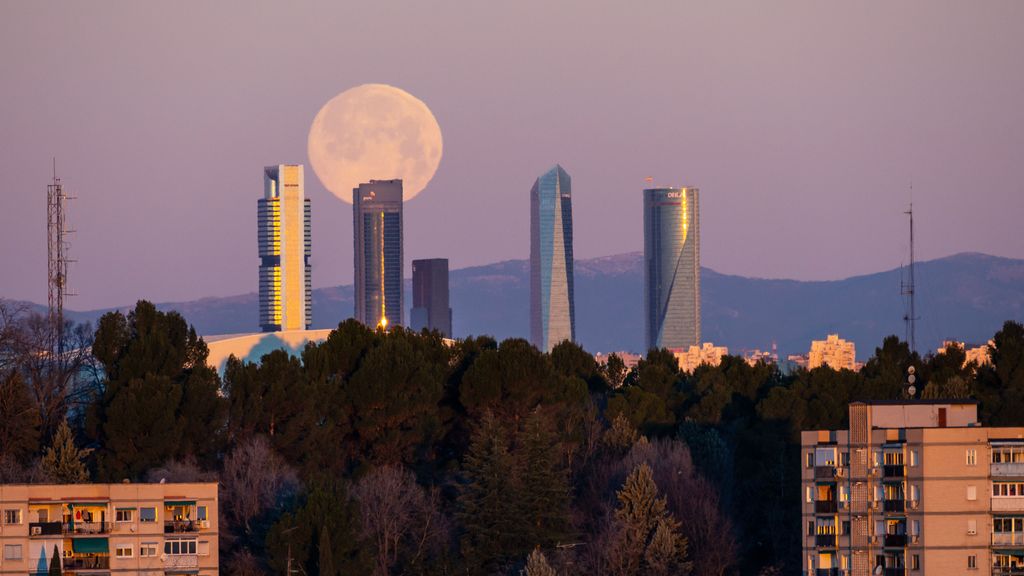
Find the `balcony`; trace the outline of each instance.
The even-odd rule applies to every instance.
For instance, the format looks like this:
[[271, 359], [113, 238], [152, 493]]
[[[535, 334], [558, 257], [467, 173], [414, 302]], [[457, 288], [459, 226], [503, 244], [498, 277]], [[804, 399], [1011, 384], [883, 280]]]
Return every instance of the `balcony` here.
[[1024, 462], [1010, 462], [1008, 463], [992, 463], [990, 469], [990, 473], [992, 477], [1024, 477]]
[[194, 554], [189, 554], [185, 555], [166, 555], [166, 559], [164, 561], [164, 569], [194, 569], [198, 567], [198, 556]]
[[183, 534], [199, 532], [201, 522], [189, 520], [183, 520], [181, 521], [165, 521], [164, 526], [164, 534]]
[[992, 533], [992, 546], [1015, 547], [1024, 547], [1024, 533], [1018, 532], [1004, 532], [1000, 533]]
[[814, 479], [834, 479], [836, 475], [836, 468], [833, 466], [815, 466], [814, 471]]
[[1002, 566], [1004, 567], [995, 566], [992, 570], [992, 576], [1024, 576], [1024, 567], [1020, 567]]
[[1024, 511], [1024, 497], [1020, 496], [1015, 497], [993, 497], [991, 500], [991, 507], [992, 511], [1020, 512]]
[[905, 547], [907, 543], [907, 536], [904, 534], [886, 534], [884, 538], [884, 547]]
[[906, 568], [884, 568], [884, 576], [906, 576], [907, 572]]
[[63, 524], [63, 533], [69, 535], [90, 535], [109, 534], [113, 524], [109, 522], [88, 522], [76, 521]]
[[815, 512], [821, 514], [825, 514], [836, 513], [838, 509], [838, 504], [833, 500], [826, 500], [824, 501], [815, 501]]
[[885, 512], [905, 512], [905, 501], [902, 499], [898, 499], [890, 500], [888, 499], [884, 501], [883, 508]]
[[819, 568], [815, 570], [815, 576], [839, 576], [839, 568]]
[[110, 566], [110, 556], [76, 556], [63, 559], [63, 569], [66, 573], [69, 571], [75, 571], [84, 572], [98, 570], [109, 570]]
[[836, 547], [837, 540], [837, 536], [834, 534], [819, 534], [815, 536], [815, 545], [818, 547]]
[[883, 470], [883, 474], [885, 478], [900, 478], [905, 477], [906, 473], [906, 469], [905, 465], [884, 465]]
[[31, 537], [46, 536], [59, 536], [63, 534], [62, 522], [36, 522], [29, 524], [29, 534]]

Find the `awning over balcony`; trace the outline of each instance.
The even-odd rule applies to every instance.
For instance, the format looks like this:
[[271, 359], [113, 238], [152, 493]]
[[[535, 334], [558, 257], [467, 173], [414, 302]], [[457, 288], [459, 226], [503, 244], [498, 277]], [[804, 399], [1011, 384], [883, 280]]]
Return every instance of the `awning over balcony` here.
[[77, 538], [72, 541], [72, 550], [76, 553], [90, 553], [109, 554], [109, 545], [108, 538]]
[[70, 508], [79, 507], [105, 507], [109, 504], [105, 502], [84, 502], [67, 502], [67, 506]]
[[167, 501], [164, 503], [166, 507], [175, 507], [192, 506], [196, 505], [196, 501], [192, 500], [193, 501]]

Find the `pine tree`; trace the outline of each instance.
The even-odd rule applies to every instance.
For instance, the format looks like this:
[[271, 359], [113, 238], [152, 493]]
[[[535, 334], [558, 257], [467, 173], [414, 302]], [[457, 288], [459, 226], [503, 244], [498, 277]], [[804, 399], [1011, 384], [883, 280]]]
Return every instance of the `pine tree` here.
[[337, 571], [334, 566], [332, 551], [332, 545], [327, 525], [321, 527], [319, 545], [319, 559], [318, 564], [320, 576], [337, 576]]
[[0, 458], [8, 457], [19, 463], [27, 461], [39, 448], [39, 438], [40, 418], [39, 411], [32, 398], [28, 385], [18, 372], [12, 370], [5, 374], [0, 374]]
[[549, 564], [545, 556], [539, 548], [533, 550], [528, 557], [525, 570], [521, 572], [521, 576], [556, 576], [556, 572]]
[[519, 512], [523, 520], [522, 535], [526, 546], [550, 546], [565, 540], [569, 530], [569, 517], [570, 489], [567, 472], [562, 464], [558, 448], [557, 440], [543, 414], [536, 410], [527, 417], [521, 436], [521, 484], [519, 488], [521, 510]]
[[465, 535], [462, 542], [463, 554], [470, 566], [480, 573], [483, 567], [492, 566], [520, 553], [520, 547], [516, 545], [521, 536], [518, 531], [522, 525], [515, 506], [515, 493], [516, 487], [513, 458], [509, 451], [507, 436], [502, 426], [491, 413], [487, 411], [472, 436], [464, 464], [464, 474], [467, 481], [459, 496], [459, 517], [465, 529]]
[[53, 441], [53, 445], [46, 450], [41, 462], [42, 471], [55, 483], [70, 484], [87, 482], [89, 478], [88, 471], [83, 461], [92, 449], [80, 449], [76, 446], [73, 434], [66, 421], [61, 421]]
[[620, 506], [615, 512], [615, 518], [623, 530], [620, 554], [626, 559], [627, 573], [664, 575], [671, 574], [686, 575], [692, 570], [692, 564], [683, 561], [687, 542], [679, 536], [679, 524], [668, 511], [666, 497], [659, 497], [658, 488], [653, 479], [653, 472], [649, 465], [644, 463], [634, 469], [627, 478], [622, 489], [616, 494]]

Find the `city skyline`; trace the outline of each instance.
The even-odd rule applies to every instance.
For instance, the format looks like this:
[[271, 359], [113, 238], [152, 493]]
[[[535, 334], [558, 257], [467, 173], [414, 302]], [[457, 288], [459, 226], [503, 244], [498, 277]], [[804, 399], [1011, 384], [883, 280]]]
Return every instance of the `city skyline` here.
[[[394, 18], [386, 6], [294, 6], [288, 16], [305, 34], [285, 47], [223, 30], [267, 29], [281, 18], [280, 9], [242, 10], [230, 3], [208, 7], [198, 19], [159, 4], [143, 14], [127, 3], [52, 12], [27, 2], [4, 5], [4, 21], [15, 23], [0, 41], [5, 78], [0, 126], [6, 207], [0, 218], [0, 258], [23, 273], [0, 282], [4, 297], [42, 302], [46, 293], [43, 190], [57, 157], [57, 173], [76, 197], [68, 216], [73, 226], [72, 309], [118, 306], [141, 297], [164, 302], [239, 293], [251, 287], [251, 236], [252, 216], [236, 207], [251, 200], [253, 166], [305, 162], [309, 124], [326, 98], [365, 82], [385, 82], [406, 89], [431, 107], [445, 135], [445, 156], [428, 188], [410, 203], [410, 259], [445, 253], [454, 269], [528, 255], [528, 228], [520, 193], [555, 157], [573, 169], [574, 184], [589, 192], [574, 203], [576, 257], [586, 258], [641, 250], [642, 238], [634, 192], [648, 175], [660, 186], [696, 182], [715, 193], [704, 198], [705, 264], [724, 273], [773, 278], [834, 279], [891, 268], [907, 260], [904, 211], [913, 191], [921, 261], [968, 250], [1012, 257], [1024, 257], [1024, 238], [1008, 233], [1024, 206], [1022, 166], [1014, 159], [1024, 130], [1024, 76], [1014, 57], [1024, 51], [1024, 5], [992, 1], [983, 10], [948, 3], [820, 6], [781, 2], [772, 13], [732, 6], [650, 3], [640, 7], [612, 7], [600, 14], [572, 2], [548, 10], [536, 44], [524, 44], [518, 30], [534, 20], [538, 7], [527, 2], [485, 17], [484, 7], [410, 6], [406, 18]], [[339, 246], [351, 236], [346, 208], [312, 178], [305, 191], [318, 207], [313, 217], [318, 246]], [[351, 283], [352, 255], [346, 250], [325, 250], [312, 256], [314, 287]], [[390, 21], [398, 41], [368, 50], [370, 30], [336, 35], [336, 21]], [[259, 70], [280, 69], [280, 82], [295, 90], [264, 91]], [[113, 250], [106, 232], [114, 227], [131, 240]], [[197, 267], [193, 282], [174, 282], [178, 269]], [[437, 229], [453, 209], [460, 226]], [[539, 92], [527, 78], [542, 79], [551, 89]], [[694, 28], [683, 39], [676, 33], [682, 21]], [[12, 58], [28, 45], [37, 47], [25, 58]], [[493, 242], [464, 242], [492, 233]], [[197, 251], [209, 256], [201, 263], [189, 258]], [[964, 191], [970, 191], [970, 210], [963, 210]], [[826, 247], [817, 238], [844, 238]], [[573, 21], [572, 34], [554, 33]], [[38, 45], [39, 30], [51, 40]]]
[[410, 312], [409, 327], [416, 332], [423, 329], [436, 330], [444, 337], [453, 339], [452, 309], [450, 304], [448, 259], [442, 258], [412, 260], [412, 289], [413, 307]]
[[536, 180], [530, 192], [530, 340], [539, 349], [547, 353], [561, 341], [576, 341], [574, 300], [572, 195], [571, 178], [561, 165], [556, 165]]

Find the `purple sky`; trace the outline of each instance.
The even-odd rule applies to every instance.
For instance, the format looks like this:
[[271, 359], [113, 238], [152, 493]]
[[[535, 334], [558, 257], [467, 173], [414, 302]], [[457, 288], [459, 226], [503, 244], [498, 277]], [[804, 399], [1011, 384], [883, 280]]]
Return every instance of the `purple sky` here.
[[[175, 2], [3, 3], [0, 7], [0, 296], [46, 302], [45, 186], [56, 154], [59, 174], [78, 198], [72, 205], [74, 309], [250, 292], [257, 290], [256, 210], [264, 165], [307, 161], [305, 145], [310, 122], [322, 104], [344, 89], [367, 82], [391, 83], [412, 93], [432, 108], [444, 135], [444, 156], [432, 184], [406, 207], [406, 258], [449, 257], [454, 268], [529, 256], [529, 189], [537, 176], [559, 161], [573, 177], [575, 251], [579, 259], [642, 249], [641, 192], [646, 175], [661, 183], [701, 187], [702, 264], [723, 272], [754, 276], [832, 279], [898, 266], [906, 257], [905, 207], [913, 180], [919, 258], [928, 259], [966, 250], [1024, 258], [1024, 2], [598, 2], [553, 2]], [[314, 286], [350, 283], [352, 274], [351, 207], [328, 194], [307, 166], [307, 195], [313, 199]]]

